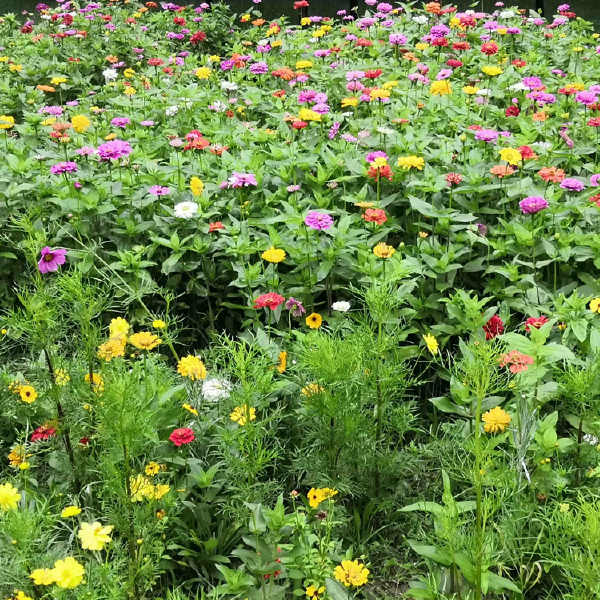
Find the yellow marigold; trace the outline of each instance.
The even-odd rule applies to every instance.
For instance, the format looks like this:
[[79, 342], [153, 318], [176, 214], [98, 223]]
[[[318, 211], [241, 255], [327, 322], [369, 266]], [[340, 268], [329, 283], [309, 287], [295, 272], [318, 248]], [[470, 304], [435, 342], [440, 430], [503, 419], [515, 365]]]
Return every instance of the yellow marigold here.
[[485, 66], [481, 68], [482, 72], [491, 77], [493, 77], [499, 75], [503, 73], [503, 69], [499, 67], [495, 66]]
[[15, 121], [14, 117], [7, 115], [0, 115], [0, 129], [3, 130], [9, 129], [13, 127], [15, 123]]
[[182, 405], [184, 409], [196, 416], [198, 416], [198, 412], [194, 407], [187, 403], [185, 403]]
[[207, 371], [202, 361], [196, 356], [189, 355], [179, 360], [177, 372], [184, 377], [188, 377], [191, 381], [201, 380], [205, 379], [207, 375]]
[[7, 483], [0, 485], [0, 511], [17, 510], [17, 503], [21, 500], [22, 496], [14, 486], [10, 483]]
[[72, 118], [71, 123], [73, 127], [76, 132], [81, 133], [85, 132], [89, 127], [91, 123], [87, 116], [83, 115], [77, 115]]
[[352, 97], [349, 97], [342, 99], [341, 104], [342, 108], [348, 107], [352, 107], [357, 106], [359, 101], [358, 98]]
[[[101, 393], [104, 389], [104, 381], [102, 377], [98, 373], [93, 373], [91, 382], [92, 388], [95, 393]], [[86, 383], [90, 383], [90, 376], [88, 372], [84, 379]]]
[[511, 416], [500, 407], [496, 407], [483, 414], [482, 419], [484, 423], [484, 430], [489, 433], [495, 433], [504, 431], [509, 425], [511, 421]]
[[400, 157], [397, 162], [398, 166], [403, 168], [405, 170], [410, 170], [411, 168], [415, 168], [421, 171], [426, 163], [423, 158], [412, 155], [405, 157]]
[[78, 586], [83, 580], [85, 573], [85, 568], [72, 557], [68, 557], [63, 560], [58, 560], [55, 564], [52, 574], [54, 580], [58, 587], [65, 589], [72, 589]]
[[250, 416], [249, 420], [252, 421], [256, 419], [256, 409], [247, 405], [243, 405], [235, 408], [230, 414], [230, 419], [233, 421], [238, 423], [238, 425], [243, 426], [247, 423], [248, 419], [248, 415]]
[[283, 351], [279, 352], [277, 370], [280, 374], [282, 374], [286, 371], [287, 363], [287, 352]]
[[198, 79], [202, 80], [209, 79], [209, 78], [211, 74], [211, 70], [207, 67], [201, 67], [196, 70], [195, 74]]
[[77, 516], [82, 512], [81, 508], [78, 507], [74, 505], [73, 505], [66, 507], [61, 513], [61, 517], [64, 518], [68, 518], [72, 517]]
[[322, 323], [322, 316], [317, 313], [312, 313], [312, 314], [306, 317], [306, 323], [310, 329], [319, 329]]
[[99, 346], [97, 353], [98, 358], [103, 359], [107, 362], [109, 362], [114, 358], [119, 357], [123, 357], [125, 354], [125, 347], [119, 339], [112, 339]]
[[390, 258], [395, 252], [394, 247], [383, 242], [379, 242], [373, 249], [373, 253], [378, 257], [384, 259]]
[[347, 587], [354, 586], [359, 587], [367, 583], [370, 572], [364, 565], [356, 560], [352, 561], [346, 560], [335, 568], [334, 573], [335, 578]]
[[44, 568], [42, 569], [37, 569], [32, 572], [29, 577], [33, 580], [34, 585], [50, 585], [54, 583], [54, 575], [51, 569]]
[[429, 93], [430, 91], [430, 95], [437, 95], [441, 96], [448, 95], [452, 93], [452, 89], [451, 84], [448, 80], [442, 80], [440, 81], [435, 81], [431, 83]]
[[33, 403], [37, 399], [38, 395], [33, 386], [27, 385], [23, 385], [25, 386], [20, 386], [19, 393], [21, 400], [29, 404]]
[[130, 336], [129, 341], [132, 345], [139, 349], [148, 351], [153, 349], [162, 343], [162, 340], [156, 335], [149, 332], [139, 332]]
[[101, 523], [97, 522], [91, 523], [82, 523], [78, 534], [83, 550], [98, 551], [103, 549], [105, 545], [110, 543], [112, 541], [110, 534], [114, 527], [112, 526], [107, 526], [103, 527]]
[[26, 454], [26, 450], [25, 446], [21, 445], [17, 445], [11, 449], [11, 451], [8, 455], [8, 459], [11, 466], [18, 467], [23, 464], [26, 460], [32, 454]]
[[281, 249], [277, 249], [273, 246], [261, 254], [262, 258], [268, 262], [273, 263], [279, 263], [286, 259], [286, 255], [285, 251]]
[[310, 383], [301, 390], [301, 393], [305, 396], [309, 398], [314, 395], [324, 392], [324, 388], [316, 383]]
[[516, 165], [522, 160], [522, 156], [520, 152], [516, 149], [509, 148], [505, 148], [499, 151], [500, 158], [505, 161], [512, 165]]
[[600, 297], [599, 297], [592, 299], [590, 302], [589, 308], [591, 311], [596, 313], [600, 313]]
[[193, 195], [196, 196], [200, 196], [202, 193], [204, 189], [204, 185], [202, 181], [197, 177], [196, 176], [191, 178], [190, 183], [190, 189]]
[[302, 108], [299, 112], [299, 119], [303, 121], [312, 121], [321, 122], [321, 115], [313, 110], [306, 108]]
[[423, 339], [428, 349], [432, 355], [436, 355], [439, 349], [439, 345], [436, 339], [433, 335], [429, 334], [424, 334]]

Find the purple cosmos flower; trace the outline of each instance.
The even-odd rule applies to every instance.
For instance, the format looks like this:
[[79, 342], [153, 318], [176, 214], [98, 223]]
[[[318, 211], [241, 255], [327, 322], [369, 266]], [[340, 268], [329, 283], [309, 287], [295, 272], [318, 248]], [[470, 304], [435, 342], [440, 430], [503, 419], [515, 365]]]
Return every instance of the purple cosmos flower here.
[[111, 120], [111, 124], [115, 126], [115, 127], [119, 127], [124, 129], [129, 123], [130, 125], [130, 121], [128, 118], [124, 117], [116, 117]]
[[333, 219], [330, 215], [313, 211], [308, 213], [304, 221], [307, 227], [311, 229], [316, 230], [330, 229], [333, 223]]
[[167, 187], [162, 186], [158, 185], [156, 185], [149, 188], [148, 191], [149, 194], [155, 195], [159, 197], [164, 195], [168, 195], [170, 193], [170, 189]]
[[234, 188], [238, 188], [258, 185], [254, 174], [247, 174], [243, 173], [233, 172], [231, 177], [228, 179], [229, 187]]
[[118, 159], [127, 156], [132, 152], [132, 148], [128, 142], [120, 140], [113, 140], [99, 146], [96, 151], [102, 160]]
[[260, 74], [264, 74], [268, 73], [269, 69], [267, 63], [263, 62], [257, 62], [249, 67], [249, 71], [253, 74], [257, 75]]
[[286, 302], [285, 306], [287, 310], [291, 312], [294, 317], [301, 317], [306, 311], [301, 302], [301, 301], [297, 300], [292, 297], [290, 297]]
[[534, 196], [530, 196], [522, 200], [519, 205], [523, 214], [535, 214], [547, 208], [549, 203], [542, 197]]
[[40, 273], [44, 274], [57, 271], [59, 266], [64, 264], [66, 261], [66, 256], [67, 250], [58, 248], [53, 250], [49, 247], [44, 247], [41, 251], [41, 258], [38, 263], [38, 268]]
[[600, 174], [593, 174], [590, 179], [590, 183], [592, 187], [598, 187], [600, 184]]
[[50, 170], [52, 174], [57, 174], [59, 175], [65, 173], [71, 173], [76, 172], [78, 169], [76, 162], [69, 161], [67, 162], [62, 162], [52, 166]]
[[567, 190], [572, 191], [580, 192], [585, 188], [585, 184], [582, 182], [574, 178], [566, 178], [560, 183], [560, 187]]

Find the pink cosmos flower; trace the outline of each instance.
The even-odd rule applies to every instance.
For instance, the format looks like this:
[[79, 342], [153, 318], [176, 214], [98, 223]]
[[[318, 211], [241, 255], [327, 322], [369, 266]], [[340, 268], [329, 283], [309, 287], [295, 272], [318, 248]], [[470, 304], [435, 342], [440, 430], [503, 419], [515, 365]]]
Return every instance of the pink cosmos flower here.
[[38, 268], [40, 273], [44, 274], [57, 271], [59, 266], [64, 264], [66, 261], [66, 257], [67, 249], [55, 249], [53, 250], [49, 247], [44, 247], [41, 251], [41, 258], [38, 263]]

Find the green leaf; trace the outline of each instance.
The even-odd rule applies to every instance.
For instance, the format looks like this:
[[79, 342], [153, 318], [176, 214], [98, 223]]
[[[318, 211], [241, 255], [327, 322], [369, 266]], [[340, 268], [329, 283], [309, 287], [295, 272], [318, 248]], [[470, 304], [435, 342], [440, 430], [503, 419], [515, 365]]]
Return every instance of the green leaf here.
[[434, 502], [422, 501], [404, 507], [398, 510], [401, 512], [405, 512], [420, 511], [439, 514], [443, 511], [443, 507], [439, 504]]
[[522, 592], [518, 586], [508, 579], [488, 571], [488, 579], [489, 589], [498, 592], [504, 589], [510, 590], [518, 593]]
[[338, 582], [331, 578], [327, 578], [325, 582], [328, 595], [331, 597], [331, 600], [350, 600], [350, 596], [346, 589]]
[[448, 552], [440, 549], [435, 546], [414, 540], [407, 540], [407, 541], [411, 548], [418, 554], [445, 566], [449, 566], [452, 562], [451, 558]]
[[445, 397], [439, 397], [437, 398], [430, 398], [429, 401], [437, 408], [443, 412], [457, 414], [461, 416], [468, 416], [468, 412], [463, 408], [453, 403], [449, 398]]

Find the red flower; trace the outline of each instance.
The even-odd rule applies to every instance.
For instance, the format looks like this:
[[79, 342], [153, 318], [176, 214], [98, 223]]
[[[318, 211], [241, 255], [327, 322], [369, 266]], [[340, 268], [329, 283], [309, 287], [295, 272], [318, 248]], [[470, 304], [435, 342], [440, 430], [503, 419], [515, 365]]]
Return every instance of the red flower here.
[[464, 66], [463, 65], [462, 61], [454, 59], [450, 59], [446, 61], [446, 64], [450, 67], [454, 69], [454, 68], [458, 68], [462, 66]]
[[176, 17], [173, 19], [173, 23], [176, 25], [182, 26], [186, 24], [185, 18], [181, 17]]
[[537, 158], [537, 156], [531, 147], [526, 145], [524, 145], [517, 148], [521, 155], [523, 160], [533, 159]]
[[165, 67], [161, 70], [166, 74], [171, 75], [173, 75], [173, 71], [174, 72], [172, 67]]
[[28, 25], [27, 26], [23, 26], [20, 30], [21, 33], [26, 34], [30, 33], [33, 31], [33, 27]]
[[73, 17], [72, 15], [67, 13], [63, 17], [62, 23], [68, 26], [69, 24], [70, 26], [73, 22]]
[[274, 310], [281, 304], [285, 301], [284, 297], [278, 294], [273, 292], [269, 292], [260, 296], [254, 300], [254, 309], [263, 308], [267, 307], [272, 310]]
[[235, 115], [234, 111], [230, 109], [231, 110], [227, 110], [225, 113], [228, 118], [233, 118]]
[[567, 96], [572, 95], [577, 93], [577, 90], [571, 87], [564, 87], [559, 89], [559, 93]]
[[56, 428], [49, 426], [45, 424], [36, 429], [33, 433], [31, 437], [31, 442], [41, 441], [39, 440], [45, 441], [50, 438], [55, 436], [57, 432]]
[[493, 55], [497, 53], [498, 53], [498, 45], [493, 42], [489, 42], [487, 43], [482, 44], [481, 48], [481, 52], [486, 55], [489, 56]]
[[470, 49], [471, 48], [470, 43], [466, 42], [454, 42], [452, 46], [453, 50], [465, 51]]
[[205, 32], [203, 31], [197, 31], [197, 32], [193, 34], [190, 40], [191, 45], [195, 46], [200, 42], [204, 41], [207, 37]]
[[151, 58], [148, 60], [148, 64], [151, 66], [161, 66], [165, 63], [164, 62], [162, 59], [157, 58]]
[[367, 176], [376, 180], [378, 176], [387, 179], [392, 182], [393, 174], [389, 165], [384, 166], [379, 168], [375, 167], [368, 168]]
[[383, 72], [381, 69], [372, 69], [365, 71], [365, 77], [369, 79], [375, 79], [381, 76]]
[[459, 18], [461, 26], [468, 27], [475, 27], [477, 23], [475, 18], [471, 15], [464, 15]]
[[279, 90], [271, 94], [275, 97], [280, 98], [285, 98], [286, 94], [285, 90]]
[[362, 218], [367, 222], [374, 222], [381, 225], [387, 221], [387, 215], [383, 209], [376, 209], [368, 208], [362, 216]]
[[187, 428], [181, 428], [173, 431], [169, 438], [169, 440], [173, 442], [175, 446], [179, 447], [185, 444], [191, 443], [195, 438], [195, 434], [191, 429]]
[[520, 115], [520, 111], [519, 107], [515, 105], [512, 105], [507, 108], [506, 107], [505, 113], [506, 117], [517, 117]]
[[515, 374], [528, 370], [528, 366], [534, 364], [534, 358], [527, 355], [523, 354], [516, 350], [511, 350], [500, 359], [500, 367], [508, 366], [510, 371]]
[[292, 127], [297, 130], [301, 130], [307, 127], [308, 125], [308, 123], [300, 120], [296, 120], [292, 123]]
[[587, 124], [590, 126], [595, 127], [600, 127], [600, 119], [599, 117], [596, 117], [589, 119]]
[[359, 38], [356, 42], [355, 46], [362, 47], [369, 47], [373, 46], [373, 41], [369, 40], [365, 38]]
[[470, 130], [475, 131], [479, 131], [483, 128], [479, 125], [472, 125], [467, 128]]
[[309, 7], [309, 4], [307, 0], [300, 0], [295, 2], [293, 8], [296, 10], [303, 8]]
[[515, 59], [510, 63], [514, 66], [519, 67], [517, 68], [526, 66], [527, 62], [521, 59]]
[[223, 229], [225, 228], [222, 222], [213, 222], [209, 224], [209, 233], [211, 233], [217, 230]]
[[493, 315], [490, 319], [483, 327], [486, 336], [486, 340], [490, 340], [503, 333], [504, 329], [504, 325], [501, 319], [498, 315]]
[[186, 133], [186, 137], [188, 144], [184, 146], [184, 150], [197, 149], [203, 149], [209, 145], [209, 141], [201, 135], [203, 134], [197, 130], [193, 130], [187, 134]]
[[87, 437], [85, 436], [81, 438], [78, 443], [85, 446], [89, 445], [90, 441], [91, 440]]
[[439, 38], [434, 38], [431, 42], [431, 46], [438, 47], [447, 47], [449, 44], [447, 39], [443, 37]]
[[452, 187], [452, 185], [458, 185], [462, 180], [462, 175], [457, 173], [450, 173], [445, 176], [445, 180], [449, 187]]
[[538, 329], [542, 327], [545, 323], [549, 321], [549, 319], [543, 315], [539, 317], [531, 317], [526, 320], [525, 325], [525, 330], [530, 332], [532, 327]]

